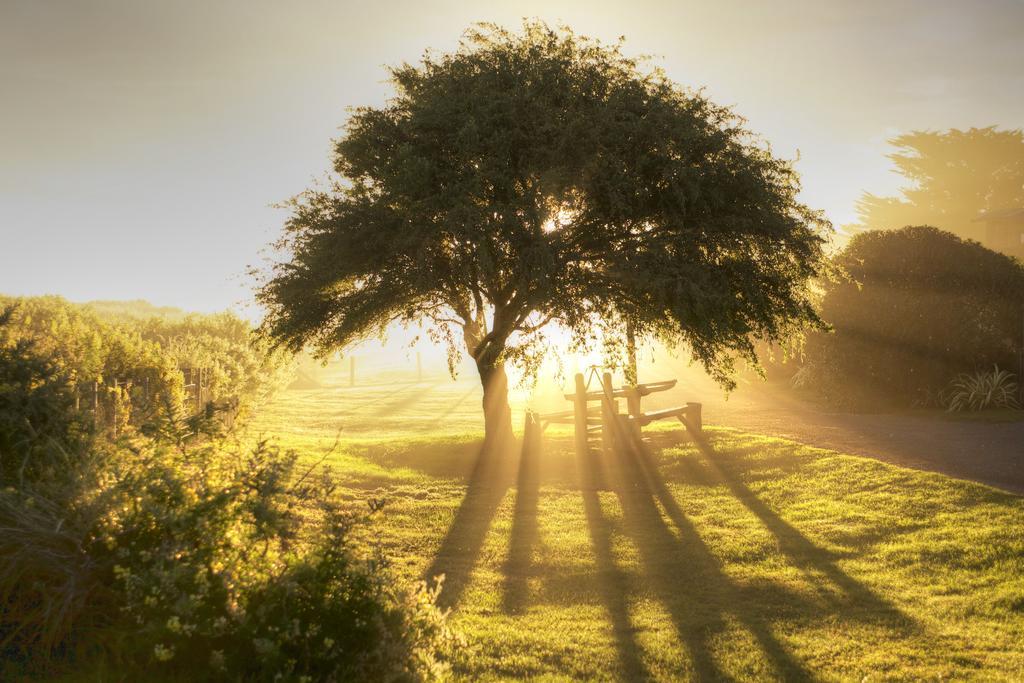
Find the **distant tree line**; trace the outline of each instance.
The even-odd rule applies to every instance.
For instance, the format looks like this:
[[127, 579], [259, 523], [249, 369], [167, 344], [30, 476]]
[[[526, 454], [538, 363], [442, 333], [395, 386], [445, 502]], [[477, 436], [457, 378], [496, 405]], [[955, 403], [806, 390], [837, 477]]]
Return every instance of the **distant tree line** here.
[[98, 310], [91, 304], [73, 304], [56, 296], [15, 298], [0, 296], [0, 310], [9, 311], [1, 342], [8, 346], [27, 343], [50, 360], [66, 382], [78, 392], [79, 407], [86, 410], [94, 399], [100, 398], [107, 412], [117, 412], [120, 422], [140, 425], [147, 419], [146, 413], [184, 408], [185, 386], [182, 370], [203, 369], [204, 388], [210, 397], [237, 399], [247, 406], [259, 401], [282, 384], [290, 370], [290, 359], [282, 353], [271, 353], [254, 338], [250, 324], [231, 314], [138, 317], [135, 313], [152, 309], [133, 302], [122, 306], [109, 302]]
[[802, 358], [773, 368], [776, 374], [791, 375], [795, 385], [833, 404], [847, 407], [949, 406], [951, 385], [961, 376], [1000, 369], [1018, 376], [1006, 381], [1018, 382], [1024, 341], [1024, 268], [1019, 261], [931, 226], [914, 226], [893, 230], [873, 230], [855, 235], [833, 259], [834, 276], [821, 282], [820, 316], [833, 328], [826, 332], [814, 331], [807, 335]]
[[895, 229], [910, 225], [930, 225], [953, 233], [963, 238], [986, 242], [984, 215], [1012, 209], [1024, 209], [1024, 133], [1021, 129], [1003, 130], [991, 126], [966, 130], [932, 131], [916, 131], [898, 136], [889, 141], [896, 149], [889, 157], [906, 183], [897, 197], [882, 197], [866, 192], [857, 204], [858, 222], [845, 227], [853, 232], [881, 229]]

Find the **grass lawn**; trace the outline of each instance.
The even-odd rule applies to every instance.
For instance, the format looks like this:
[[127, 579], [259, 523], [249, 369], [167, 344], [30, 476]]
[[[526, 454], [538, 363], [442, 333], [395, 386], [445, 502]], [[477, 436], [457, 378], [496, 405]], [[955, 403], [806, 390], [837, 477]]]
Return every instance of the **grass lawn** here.
[[382, 497], [388, 504], [372, 531], [409, 581], [444, 572], [443, 602], [468, 643], [456, 674], [469, 680], [529, 677], [543, 680], [700, 678], [865, 680], [1024, 679], [1024, 499], [978, 485], [733, 430], [707, 428], [705, 444], [688, 441], [681, 429], [648, 430], [650, 443], [643, 453], [575, 458], [570, 431], [548, 430], [540, 452], [479, 458], [479, 395], [470, 384], [434, 383], [287, 392], [259, 415], [250, 428], [314, 459], [322, 456], [341, 428], [342, 441], [329, 456], [353, 501]]

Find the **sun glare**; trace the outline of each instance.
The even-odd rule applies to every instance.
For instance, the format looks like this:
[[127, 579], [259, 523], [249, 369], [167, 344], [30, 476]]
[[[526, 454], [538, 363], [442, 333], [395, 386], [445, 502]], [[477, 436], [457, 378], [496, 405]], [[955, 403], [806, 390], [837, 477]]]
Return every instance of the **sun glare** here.
[[568, 226], [573, 217], [572, 211], [566, 207], [562, 206], [552, 213], [542, 224], [542, 230], [546, 233], [551, 233], [564, 228]]

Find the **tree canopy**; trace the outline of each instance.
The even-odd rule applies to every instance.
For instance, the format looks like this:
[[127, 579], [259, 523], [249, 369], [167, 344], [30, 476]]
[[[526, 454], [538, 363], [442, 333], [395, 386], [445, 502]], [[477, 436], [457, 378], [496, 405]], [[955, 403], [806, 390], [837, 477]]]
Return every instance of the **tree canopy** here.
[[1013, 259], [934, 227], [918, 226], [892, 230], [871, 231], [855, 235], [834, 260], [845, 276], [825, 281], [820, 313], [833, 328], [832, 334], [810, 334], [806, 345], [807, 385], [833, 402], [852, 404], [926, 405], [938, 403], [941, 391], [958, 375], [998, 367], [1015, 372], [1021, 346], [1021, 303], [1024, 299], [1024, 269]]
[[968, 239], [982, 240], [985, 228], [976, 220], [982, 212], [1024, 207], [1024, 133], [1020, 130], [998, 130], [995, 126], [965, 130], [952, 129], [946, 132], [918, 131], [895, 137], [889, 142], [898, 150], [889, 156], [899, 173], [909, 181], [899, 197], [880, 197], [866, 192], [857, 205], [859, 223], [851, 227], [858, 229], [894, 229], [909, 225], [933, 225]]
[[656, 335], [687, 346], [714, 376], [728, 384], [735, 357], [754, 358], [753, 339], [780, 340], [796, 327], [818, 322], [806, 285], [821, 270], [827, 221], [798, 201], [799, 180], [790, 163], [777, 158], [745, 129], [740, 117], [622, 53], [622, 48], [529, 22], [520, 33], [480, 24], [466, 33], [459, 50], [390, 69], [395, 95], [385, 106], [354, 109], [334, 150], [334, 176], [328, 185], [296, 197], [279, 246], [286, 254], [261, 286], [258, 297], [267, 310], [263, 332], [293, 349], [309, 345], [324, 353], [364, 338], [394, 321], [423, 321], [454, 350], [462, 343], [479, 368], [484, 387], [507, 359], [529, 365], [543, 348], [544, 326], [555, 321], [584, 343], [597, 327], [613, 328], [628, 320], [638, 335]]

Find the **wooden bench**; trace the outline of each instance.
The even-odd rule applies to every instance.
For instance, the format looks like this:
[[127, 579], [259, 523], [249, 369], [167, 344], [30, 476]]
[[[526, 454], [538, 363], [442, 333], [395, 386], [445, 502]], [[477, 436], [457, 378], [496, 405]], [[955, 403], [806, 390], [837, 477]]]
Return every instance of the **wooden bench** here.
[[702, 427], [701, 404], [689, 402], [683, 406], [647, 412], [643, 412], [638, 415], [627, 415], [627, 420], [642, 427], [654, 421], [663, 419], [676, 418], [685, 425], [699, 431]]
[[[690, 433], [698, 433], [702, 428], [701, 403], [689, 402], [683, 406], [644, 412], [641, 408], [641, 399], [651, 394], [669, 390], [676, 386], [678, 380], [668, 380], [615, 388], [612, 384], [611, 374], [606, 372], [601, 377], [601, 389], [589, 392], [582, 372], [575, 375], [575, 392], [563, 395], [574, 404], [573, 410], [544, 414], [527, 411], [525, 435], [527, 439], [537, 438], [551, 424], [574, 424], [576, 450], [580, 454], [586, 453], [588, 446], [588, 435], [596, 433], [601, 433], [603, 451], [610, 452], [613, 447], [617, 432], [620, 437], [624, 435], [638, 443], [642, 436], [642, 427], [661, 419], [678, 419]], [[627, 414], [620, 414], [618, 398], [626, 398]], [[608, 427], [613, 424], [622, 426], [621, 431]], [[599, 402], [599, 406], [589, 406], [593, 402]]]

